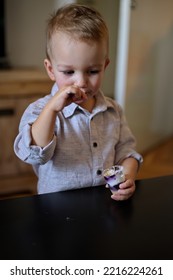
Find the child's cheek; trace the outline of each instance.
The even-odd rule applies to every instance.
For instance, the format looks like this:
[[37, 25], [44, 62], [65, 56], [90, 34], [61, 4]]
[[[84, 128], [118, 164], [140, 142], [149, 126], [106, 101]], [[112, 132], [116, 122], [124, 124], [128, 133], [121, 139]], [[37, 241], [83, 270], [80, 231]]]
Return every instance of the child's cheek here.
[[93, 79], [92, 85], [93, 83], [93, 87], [95, 90], [96, 91], [100, 88], [102, 79], [101, 78], [100, 76], [98, 77], [94, 80]]
[[58, 78], [57, 76], [56, 83], [59, 89], [63, 87], [69, 86], [74, 84], [73, 83], [71, 79], [65, 76], [59, 76]]

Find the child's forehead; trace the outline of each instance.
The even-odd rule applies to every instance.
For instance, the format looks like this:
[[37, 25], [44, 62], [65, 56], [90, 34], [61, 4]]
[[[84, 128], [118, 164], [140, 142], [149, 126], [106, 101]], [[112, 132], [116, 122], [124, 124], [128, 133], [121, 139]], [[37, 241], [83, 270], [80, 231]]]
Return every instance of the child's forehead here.
[[67, 47], [73, 45], [80, 45], [84, 44], [89, 46], [90, 47], [94, 45], [95, 45], [101, 48], [102, 46], [107, 44], [107, 40], [104, 38], [100, 39], [99, 41], [94, 38], [89, 38], [81, 37], [77, 34], [74, 33], [72, 34], [61, 31], [57, 31], [52, 34], [52, 38], [51, 40], [54, 45], [60, 45], [65, 44], [66, 46]]
[[77, 53], [79, 52], [85, 54], [86, 57], [89, 53], [95, 56], [101, 55], [105, 57], [108, 56], [108, 48], [106, 43], [106, 39], [99, 42], [96, 40], [86, 40], [82, 38], [78, 38], [77, 36], [74, 36], [65, 32], [59, 32], [59, 31], [53, 34], [50, 45], [50, 52], [51, 56], [56, 57], [62, 55], [67, 57], [73, 53], [73, 57]]

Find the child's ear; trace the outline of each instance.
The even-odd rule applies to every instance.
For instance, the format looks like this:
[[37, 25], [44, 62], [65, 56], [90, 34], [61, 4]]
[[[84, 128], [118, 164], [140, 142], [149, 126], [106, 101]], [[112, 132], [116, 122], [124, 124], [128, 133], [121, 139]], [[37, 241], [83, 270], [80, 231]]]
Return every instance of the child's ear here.
[[106, 69], [110, 62], [110, 59], [108, 58], [106, 58], [104, 67], [104, 71]]
[[49, 59], [45, 59], [44, 61], [44, 65], [46, 69], [48, 75], [52, 81], [55, 81], [55, 78], [53, 68], [50, 60]]

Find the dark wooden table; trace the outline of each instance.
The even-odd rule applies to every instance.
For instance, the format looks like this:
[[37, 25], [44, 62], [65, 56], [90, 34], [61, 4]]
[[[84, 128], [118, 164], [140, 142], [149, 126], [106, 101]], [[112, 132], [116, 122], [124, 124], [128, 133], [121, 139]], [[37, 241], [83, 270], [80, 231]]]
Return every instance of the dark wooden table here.
[[110, 197], [110, 191], [103, 186], [89, 188], [64, 192], [40, 195], [29, 197], [4, 200], [0, 200], [0, 259], [37, 259], [59, 259], [63, 260], [78, 259], [86, 259], [90, 260], [95, 259], [115, 259], [119, 260], [124, 259], [130, 260], [141, 259], [173, 259], [173, 176], [162, 177], [142, 180], [136, 182], [137, 188], [135, 195], [128, 201], [119, 202], [113, 201]]

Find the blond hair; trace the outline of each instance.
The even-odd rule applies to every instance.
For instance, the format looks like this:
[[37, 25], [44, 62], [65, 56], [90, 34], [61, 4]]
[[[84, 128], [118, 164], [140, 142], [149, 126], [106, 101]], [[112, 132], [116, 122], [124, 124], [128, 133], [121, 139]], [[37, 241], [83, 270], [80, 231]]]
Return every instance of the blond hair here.
[[99, 12], [93, 8], [84, 5], [74, 4], [70, 4], [62, 7], [55, 12], [51, 17], [48, 22], [47, 29], [47, 34], [46, 53], [48, 58], [50, 57], [51, 41], [52, 35], [57, 32], [64, 32], [68, 34], [76, 39], [84, 41], [89, 41], [87, 42], [94, 41], [100, 42], [103, 40], [105, 40], [108, 49], [109, 35], [108, 29], [105, 22], [103, 18]]

